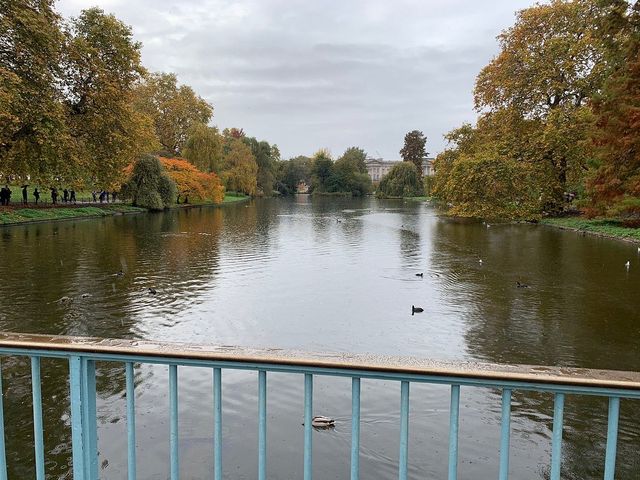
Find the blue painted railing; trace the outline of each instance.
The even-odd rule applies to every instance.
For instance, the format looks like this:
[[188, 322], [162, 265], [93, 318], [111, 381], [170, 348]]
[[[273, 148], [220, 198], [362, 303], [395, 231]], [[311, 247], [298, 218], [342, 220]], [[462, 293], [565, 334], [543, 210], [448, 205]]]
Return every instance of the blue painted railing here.
[[[45, 471], [40, 366], [41, 358], [63, 358], [69, 361], [73, 471], [74, 480], [98, 480], [98, 471], [95, 361], [115, 361], [125, 363], [127, 416], [128, 480], [136, 480], [136, 430], [135, 426], [134, 363], [164, 364], [169, 366], [170, 446], [170, 479], [177, 480], [179, 475], [178, 418], [178, 366], [211, 367], [213, 375], [213, 395], [214, 429], [213, 433], [214, 479], [222, 480], [222, 369], [258, 370], [258, 479], [266, 480], [267, 438], [267, 372], [284, 372], [304, 374], [304, 480], [312, 480], [312, 442], [313, 384], [315, 375], [351, 377], [352, 383], [351, 480], [359, 479], [360, 433], [360, 382], [362, 378], [400, 381], [400, 423], [399, 480], [407, 479], [408, 465], [410, 383], [446, 384], [451, 386], [448, 473], [448, 480], [457, 479], [459, 415], [461, 387], [488, 387], [502, 389], [502, 402], [499, 479], [507, 480], [509, 472], [511, 398], [513, 390], [548, 391], [555, 394], [550, 479], [560, 480], [564, 402], [566, 394], [608, 396], [609, 404], [604, 480], [614, 480], [620, 404], [621, 398], [640, 399], [640, 373], [618, 371], [462, 363], [446, 363], [406, 357], [383, 357], [371, 355], [320, 354], [136, 341], [0, 333], [0, 356], [28, 356], [31, 360], [35, 461], [36, 480], [45, 480]], [[7, 480], [5, 446], [5, 420], [0, 397], [0, 480]], [[3, 391], [0, 363], [0, 392]]]

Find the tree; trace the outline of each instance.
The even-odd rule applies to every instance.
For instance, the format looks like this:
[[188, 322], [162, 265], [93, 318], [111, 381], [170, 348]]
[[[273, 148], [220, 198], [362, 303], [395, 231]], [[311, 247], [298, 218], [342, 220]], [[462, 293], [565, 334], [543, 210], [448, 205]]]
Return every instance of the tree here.
[[62, 94], [57, 87], [60, 76], [60, 59], [64, 38], [61, 29], [61, 19], [53, 9], [54, 0], [0, 0], [0, 120], [0, 175], [30, 176], [33, 180], [50, 181], [59, 175], [74, 171], [76, 167], [75, 162], [69, 151], [72, 141], [65, 123], [65, 109], [61, 102]]
[[623, 217], [628, 224], [634, 226], [640, 225], [640, 6], [636, 2], [636, 7], [628, 19], [629, 34], [620, 49], [625, 53], [624, 62], [607, 81], [602, 94], [594, 101], [594, 109], [597, 117], [592, 135], [592, 140], [598, 150], [598, 158], [595, 171], [587, 184], [591, 199], [591, 208], [597, 213], [604, 213]]
[[97, 7], [81, 12], [79, 17], [71, 20], [67, 28], [68, 41], [64, 57], [64, 77], [69, 129], [76, 143], [76, 155], [91, 180], [102, 186], [111, 186], [121, 182], [121, 173], [124, 167], [144, 153], [158, 147], [150, 117], [135, 110], [133, 106], [133, 88], [145, 72], [140, 62], [141, 43], [133, 41], [132, 29], [112, 15], [107, 15]]
[[422, 163], [427, 154], [425, 148], [426, 142], [426, 138], [422, 132], [417, 130], [414, 130], [409, 132], [405, 135], [403, 148], [400, 150], [400, 154], [405, 162], [412, 162], [416, 167], [420, 177], [422, 174]]
[[311, 184], [312, 159], [305, 156], [299, 156], [289, 160], [277, 162], [276, 171], [276, 187], [279, 192], [286, 195], [296, 193], [299, 182], [304, 182], [307, 184]]
[[244, 141], [250, 148], [258, 166], [257, 181], [257, 188], [261, 191], [263, 195], [271, 196], [274, 188], [275, 180], [275, 159], [273, 155], [277, 152], [277, 146], [275, 152], [269, 143], [265, 141], [259, 141], [253, 137], [243, 137]]
[[177, 189], [178, 197], [183, 196], [185, 203], [188, 199], [191, 203], [221, 203], [224, 198], [224, 188], [218, 176], [214, 173], [205, 173], [197, 169], [194, 165], [183, 159], [158, 157], [167, 173], [175, 183]]
[[418, 170], [413, 162], [401, 162], [393, 166], [387, 174], [382, 179], [378, 187], [378, 195], [382, 197], [409, 197], [422, 195], [423, 189], [420, 175]]
[[158, 158], [152, 155], [147, 154], [137, 160], [134, 164], [129, 166], [126, 171], [129, 175], [129, 179], [122, 189], [122, 195], [126, 198], [130, 198], [134, 206], [138, 206], [152, 210], [161, 210], [168, 207], [174, 203], [177, 195], [177, 191], [175, 183], [167, 173]]
[[136, 104], [138, 109], [152, 118], [154, 123], [157, 136], [164, 149], [176, 155], [181, 154], [193, 126], [198, 123], [207, 124], [213, 115], [213, 107], [203, 99], [195, 94], [191, 87], [184, 85], [178, 87], [176, 75], [171, 73], [155, 73], [148, 76], [142, 84], [136, 89]]
[[241, 192], [250, 195], [255, 195], [257, 187], [257, 180], [258, 166], [249, 146], [244, 143], [242, 139], [231, 135], [225, 130], [226, 134], [224, 148], [223, 167], [221, 175], [227, 190]]
[[321, 149], [313, 156], [313, 163], [311, 171], [312, 179], [312, 188], [314, 192], [328, 192], [329, 185], [329, 181], [333, 175], [333, 162], [328, 151]]
[[349, 165], [349, 168], [357, 172], [362, 173], [367, 173], [366, 160], [367, 155], [363, 149], [356, 147], [348, 147], [345, 151], [341, 157], [336, 161], [336, 165], [344, 163]]
[[220, 173], [222, 167], [223, 145], [224, 140], [215, 127], [209, 127], [202, 123], [196, 123], [191, 128], [188, 139], [183, 150], [184, 156], [201, 171], [208, 172]]

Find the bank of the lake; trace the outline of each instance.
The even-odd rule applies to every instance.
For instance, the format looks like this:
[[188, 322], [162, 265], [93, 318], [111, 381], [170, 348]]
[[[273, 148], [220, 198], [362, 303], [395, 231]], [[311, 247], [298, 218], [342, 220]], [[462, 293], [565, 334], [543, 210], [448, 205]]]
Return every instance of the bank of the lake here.
[[640, 228], [631, 228], [623, 226], [618, 220], [612, 219], [588, 219], [583, 217], [575, 216], [573, 217], [568, 217], [548, 218], [541, 220], [540, 224], [552, 227], [579, 232], [587, 234], [610, 238], [614, 238], [631, 242], [640, 242]]
[[[148, 212], [148, 209], [133, 206], [129, 204], [121, 203], [115, 203], [111, 204], [101, 204], [97, 205], [93, 204], [85, 206], [74, 206], [60, 205], [55, 207], [48, 205], [44, 207], [28, 208], [16, 208], [0, 210], [0, 226], [41, 222], [64, 220], [80, 218], [91, 218], [118, 215], [123, 215], [136, 214]], [[252, 197], [241, 195], [227, 195], [221, 204], [211, 204], [207, 203], [195, 204], [185, 204], [175, 205], [171, 208], [189, 208], [205, 206], [223, 206], [227, 204], [235, 203], [249, 200]]]

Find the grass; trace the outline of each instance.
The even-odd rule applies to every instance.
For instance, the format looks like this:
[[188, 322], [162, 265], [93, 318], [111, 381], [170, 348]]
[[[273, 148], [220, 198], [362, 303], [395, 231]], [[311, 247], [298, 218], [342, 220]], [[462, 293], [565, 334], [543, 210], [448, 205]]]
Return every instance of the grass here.
[[124, 204], [114, 204], [97, 207], [94, 206], [73, 208], [69, 207], [43, 208], [32, 209], [28, 208], [0, 211], [0, 225], [22, 223], [36, 221], [56, 220], [72, 218], [107, 216], [122, 213], [132, 213], [147, 211], [144, 209]]
[[223, 199], [223, 203], [231, 203], [240, 201], [244, 200], [248, 198], [248, 196], [240, 194], [232, 193], [227, 193]]
[[588, 219], [580, 217], [563, 217], [561, 218], [553, 218], [543, 219], [541, 223], [547, 225], [587, 232], [618, 238], [631, 239], [631, 240], [640, 241], [640, 228], [633, 228], [625, 227], [618, 221], [614, 219]]

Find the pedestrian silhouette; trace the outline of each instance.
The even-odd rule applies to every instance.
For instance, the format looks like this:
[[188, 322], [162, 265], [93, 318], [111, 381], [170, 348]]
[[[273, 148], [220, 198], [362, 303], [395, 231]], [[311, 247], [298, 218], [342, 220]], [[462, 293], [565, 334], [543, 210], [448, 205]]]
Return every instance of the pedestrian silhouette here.
[[70, 191], [70, 202], [76, 204], [76, 193], [74, 189], [72, 188]]
[[54, 204], [55, 205], [57, 203], [58, 193], [57, 189], [55, 187], [51, 187], [51, 194], [52, 204]]
[[69, 191], [65, 188], [63, 191], [63, 202], [66, 203], [69, 201]]
[[20, 188], [22, 188], [22, 192], [23, 204], [26, 205], [28, 204], [28, 196], [27, 189], [28, 185], [24, 185]]
[[39, 199], [40, 195], [40, 191], [39, 193], [38, 188], [35, 188], [33, 194], [33, 195], [35, 199], [35, 203], [37, 206]]

